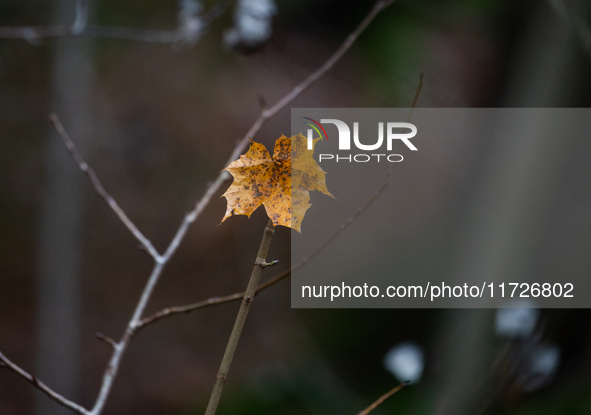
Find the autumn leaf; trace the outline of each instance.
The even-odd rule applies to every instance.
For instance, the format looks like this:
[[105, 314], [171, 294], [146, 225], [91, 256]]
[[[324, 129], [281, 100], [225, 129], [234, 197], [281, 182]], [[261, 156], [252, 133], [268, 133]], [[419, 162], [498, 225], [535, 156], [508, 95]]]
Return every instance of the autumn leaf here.
[[[290, 138], [283, 135], [276, 141], [273, 157], [270, 156], [264, 145], [252, 141], [248, 152], [232, 163], [226, 169], [235, 179], [223, 196], [227, 199], [227, 209], [222, 223], [231, 215], [245, 215], [249, 216], [262, 204], [265, 208], [267, 214], [274, 224], [289, 227], [301, 233], [301, 224], [306, 211], [311, 205], [309, 191], [316, 190], [332, 197], [326, 186], [325, 173], [316, 162], [313, 157], [314, 150], [307, 150], [307, 138], [299, 134]], [[313, 141], [314, 148], [319, 138]]]

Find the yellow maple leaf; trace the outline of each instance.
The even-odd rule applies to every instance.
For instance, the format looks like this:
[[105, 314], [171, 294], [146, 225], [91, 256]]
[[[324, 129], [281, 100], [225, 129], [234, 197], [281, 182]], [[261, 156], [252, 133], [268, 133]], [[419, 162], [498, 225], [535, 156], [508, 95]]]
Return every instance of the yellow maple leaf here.
[[[262, 204], [265, 208], [267, 214], [274, 224], [289, 227], [301, 232], [301, 223], [307, 210], [311, 206], [310, 201], [309, 191], [317, 190], [333, 198], [326, 186], [325, 173], [316, 162], [313, 157], [313, 150], [307, 150], [307, 138], [299, 134], [290, 138], [283, 135], [276, 141], [273, 157], [270, 156], [264, 145], [252, 141], [248, 152], [232, 163], [226, 169], [234, 178], [233, 183], [223, 195], [227, 200], [227, 209], [222, 222], [232, 215], [245, 215], [249, 216]], [[314, 147], [319, 138], [312, 141]]]

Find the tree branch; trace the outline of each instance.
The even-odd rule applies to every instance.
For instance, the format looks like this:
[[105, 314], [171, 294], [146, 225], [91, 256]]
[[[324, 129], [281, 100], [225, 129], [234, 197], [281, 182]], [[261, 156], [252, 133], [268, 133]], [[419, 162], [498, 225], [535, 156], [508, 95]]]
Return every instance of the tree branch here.
[[39, 44], [42, 39], [64, 37], [84, 37], [114, 39], [163, 44], [173, 44], [182, 42], [193, 43], [201, 36], [212, 22], [223, 14], [227, 2], [222, 2], [213, 7], [210, 11], [201, 17], [202, 24], [197, 34], [181, 26], [173, 30], [150, 30], [120, 27], [104, 26], [87, 26], [88, 14], [88, 0], [79, 0], [76, 5], [76, 17], [73, 24], [68, 24], [40, 26], [0, 27], [0, 39], [21, 39], [33, 44]]
[[263, 236], [247, 288], [244, 294], [242, 303], [237, 316], [216, 378], [205, 415], [215, 415], [224, 386], [247, 316], [255, 296], [255, 292], [263, 268], [265, 268], [266, 258], [275, 229], [273, 222], [270, 218], [264, 230]]
[[150, 297], [161, 274], [165, 264], [169, 258], [156, 262], [154, 267], [141, 295], [140, 299], [123, 335], [119, 342], [112, 344], [114, 350], [110, 360], [105, 370], [100, 390], [92, 410], [89, 413], [89, 415], [99, 415], [102, 411], [112, 388], [115, 379], [117, 375], [122, 357], [132, 338]]
[[86, 163], [71, 140], [67, 132], [64, 128], [56, 114], [51, 114], [50, 119], [59, 135], [63, 141], [69, 152], [80, 168], [88, 177], [92, 184], [96, 192], [107, 204], [115, 213], [121, 221], [139, 242], [142, 246], [152, 257], [157, 262], [162, 258], [153, 245], [142, 233], [119, 206], [115, 200], [104, 188], [93, 169]]
[[[387, 171], [386, 176], [380, 188], [351, 216], [342, 224], [325, 240], [313, 251], [292, 267], [282, 272], [282, 273], [259, 285], [256, 290], [256, 294], [287, 277], [293, 272], [306, 265], [309, 260], [316, 256], [378, 199], [388, 186], [391, 178], [391, 166]], [[238, 300], [243, 297], [244, 292], [240, 292], [221, 297], [214, 297], [195, 303], [183, 306], [174, 306], [165, 308], [139, 321], [136, 327], [137, 331], [164, 318], [180, 314], [186, 314], [202, 308], [234, 301]], [[412, 111], [415, 107], [422, 88], [424, 73], [420, 72], [419, 84], [411, 106], [411, 111], [408, 116], [407, 121], [411, 119]]]
[[96, 334], [95, 332], [95, 337], [100, 340], [105, 342], [112, 346], [115, 349], [117, 346], [117, 344], [115, 340], [101, 333], [97, 332]]
[[47, 386], [37, 378], [16, 365], [0, 352], [0, 367], [5, 368], [19, 375], [45, 394], [51, 399], [63, 406], [83, 415], [89, 415], [89, 411], [64, 397]]
[[[378, 190], [351, 216], [342, 224], [313, 251], [296, 264], [275, 277], [259, 285], [256, 289], [255, 294], [257, 294], [261, 291], [289, 276], [295, 271], [306, 265], [309, 261], [323, 250], [327, 246], [356, 219], [375, 202], [388, 186], [391, 176], [390, 170], [388, 170], [386, 177]], [[186, 314], [202, 308], [219, 304], [235, 301], [241, 299], [245, 293], [244, 291], [221, 297], [214, 297], [195, 303], [183, 306], [174, 306], [163, 309], [148, 317], [141, 319], [136, 326], [137, 331], [164, 318], [179, 314]]]
[[[293, 89], [269, 109], [263, 109], [259, 117], [243, 137], [236, 145], [232, 153], [225, 164], [226, 165], [238, 158], [245, 149], [248, 144], [250, 139], [255, 137], [265, 123], [274, 116], [334, 66], [334, 65], [344, 54], [374, 18], [383, 10], [396, 0], [378, 0], [369, 13], [362, 21], [356, 29], [349, 35], [345, 41], [333, 54], [328, 60]], [[193, 210], [185, 218], [175, 238], [182, 239], [189, 225], [196, 220], [225, 180], [230, 179], [230, 174], [226, 171], [222, 171], [210, 185]]]
[[[388, 170], [386, 177], [378, 190], [351, 216], [342, 224], [312, 252], [303, 258], [300, 262], [260, 285], [256, 288], [255, 295], [261, 291], [289, 276], [295, 271], [306, 265], [309, 261], [323, 250], [327, 246], [359, 216], [372, 205], [387, 188], [391, 177], [391, 172]], [[206, 307], [238, 300], [242, 298], [245, 293], [244, 291], [221, 297], [214, 297], [195, 303], [183, 306], [174, 306], [165, 308], [148, 317], [141, 319], [136, 326], [137, 331], [164, 318], [179, 314], [186, 314]]]
[[386, 393], [379, 398], [373, 403], [372, 404], [362, 411], [357, 414], [359, 415], [367, 415], [384, 402], [389, 399], [389, 398], [409, 384], [408, 382], [403, 382]]

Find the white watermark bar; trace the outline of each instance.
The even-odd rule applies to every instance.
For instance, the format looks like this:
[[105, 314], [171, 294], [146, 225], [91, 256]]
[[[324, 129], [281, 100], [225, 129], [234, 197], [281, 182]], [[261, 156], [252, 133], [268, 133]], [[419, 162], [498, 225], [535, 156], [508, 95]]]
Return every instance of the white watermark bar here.
[[291, 284], [292, 308], [487, 308], [502, 307], [514, 300], [528, 299], [532, 306], [554, 308], [591, 308], [591, 282], [587, 257], [591, 247], [591, 230], [573, 224], [588, 223], [591, 177], [570, 174], [567, 153], [591, 136], [591, 109], [553, 108], [406, 109], [399, 108], [293, 108], [291, 114], [291, 134], [303, 134], [319, 167], [326, 172], [327, 187], [335, 199], [322, 197], [313, 191], [300, 234], [292, 231], [291, 246], [292, 267]]

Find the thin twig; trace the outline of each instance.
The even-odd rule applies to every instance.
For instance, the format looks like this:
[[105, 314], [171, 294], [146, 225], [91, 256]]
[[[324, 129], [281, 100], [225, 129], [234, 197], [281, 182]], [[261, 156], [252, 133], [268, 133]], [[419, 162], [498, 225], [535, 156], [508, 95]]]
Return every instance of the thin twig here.
[[161, 257], [153, 245], [142, 233], [119, 206], [115, 200], [104, 188], [93, 169], [85, 162], [73, 143], [56, 114], [51, 114], [50, 118], [55, 128], [71, 155], [78, 165], [81, 170], [88, 176], [96, 192], [109, 206], [115, 213], [121, 221], [152, 257], [155, 261], [159, 261]]
[[114, 348], [118, 347], [117, 346], [117, 344], [115, 340], [101, 333], [98, 332], [94, 334], [96, 338], [109, 344]]
[[89, 411], [81, 406], [73, 402], [51, 389], [38, 379], [21, 368], [8, 359], [0, 352], [0, 366], [9, 370], [19, 375], [45, 394], [51, 399], [63, 406], [83, 415], [89, 415]]
[[162, 261], [156, 262], [154, 267], [141, 295], [140, 299], [123, 335], [119, 342], [113, 345], [114, 350], [110, 360], [104, 372], [100, 390], [94, 405], [89, 415], [99, 415], [102, 411], [110, 393], [115, 379], [117, 375], [122, 357], [132, 338], [150, 297], [168, 259], [162, 259]]
[[389, 398], [409, 384], [408, 382], [404, 382], [399, 385], [395, 387], [385, 394], [383, 395], [379, 398], [373, 403], [365, 409], [357, 414], [360, 415], [367, 415], [384, 402], [389, 399]]
[[[383, 183], [377, 191], [351, 216], [342, 224], [313, 251], [295, 265], [273, 278], [259, 285], [256, 289], [256, 294], [287, 277], [297, 270], [305, 265], [326, 247], [360, 215], [375, 202], [388, 186], [392, 172], [388, 171]], [[239, 292], [233, 294], [221, 297], [214, 297], [195, 303], [183, 306], [174, 306], [163, 309], [148, 317], [141, 319], [136, 326], [137, 331], [164, 318], [179, 314], [185, 314], [206, 307], [238, 300], [243, 297], [245, 292]]]
[[[379, 0], [355, 30], [350, 34], [344, 42], [333, 54], [328, 60], [270, 108], [262, 111], [259, 117], [243, 137], [236, 145], [231, 155], [225, 165], [226, 165], [238, 158], [245, 149], [251, 138], [255, 137], [265, 123], [291, 102], [335, 65], [335, 64], [352, 45], [359, 36], [374, 18], [383, 10], [396, 0]], [[222, 171], [208, 188], [193, 210], [185, 218], [175, 238], [182, 239], [190, 223], [194, 222], [208, 204], [212, 197], [218, 190], [226, 179], [230, 179], [230, 174], [226, 171]]]
[[262, 271], [266, 264], [266, 259], [270, 244], [275, 231], [273, 222], [270, 218], [264, 231], [262, 240], [257, 254], [249, 282], [233, 328], [218, 372], [205, 415], [215, 415], [223, 389], [246, 319], [255, 296], [255, 291]]
[[[43, 26], [0, 27], [0, 39], [21, 39], [37, 45], [42, 39], [65, 37], [83, 37], [113, 39], [135, 41], [148, 43], [171, 44], [187, 41], [187, 43], [196, 43], [192, 40], [199, 34], [186, 32], [183, 27], [171, 30], [148, 30], [122, 27], [86, 25], [88, 15], [87, 0], [83, 0], [77, 6], [76, 19], [73, 24], [66, 24]], [[222, 15], [227, 3], [223, 2], [213, 7], [209, 12], [202, 16], [203, 25], [201, 33], [216, 19]]]
[[424, 71], [421, 71], [419, 77], [419, 84], [412, 103], [411, 108], [411, 109], [407, 118], [407, 122], [409, 122], [412, 116], [412, 114], [415, 108], [422, 89], [424, 76]]
[[[328, 245], [378, 199], [388, 186], [391, 178], [391, 168], [389, 168], [382, 184], [370, 198], [351, 216], [343, 223], [313, 251], [292, 267], [284, 271], [280, 274], [259, 285], [256, 290], [256, 294], [287, 277], [293, 272], [304, 266], [310, 260], [323, 250]], [[240, 292], [221, 297], [214, 297], [195, 303], [183, 306], [174, 306], [165, 308], [139, 321], [135, 329], [139, 330], [164, 318], [180, 314], [186, 314], [202, 308], [234, 301], [238, 300], [243, 297], [244, 292]], [[423, 86], [424, 73], [421, 71], [417, 89], [407, 121], [411, 119], [412, 111], [416, 106], [417, 101]]]
[[184, 33], [178, 29], [172, 30], [147, 30], [121, 27], [101, 26], [86, 26], [83, 31], [77, 33], [73, 31], [72, 25], [56, 25], [52, 26], [10, 27], [0, 27], [0, 38], [9, 39], [23, 39], [30, 42], [37, 43], [42, 39], [64, 37], [84, 37], [114, 39], [164, 44], [177, 42], [182, 39]]
[[[76, 149], [67, 132], [56, 115], [52, 113], [51, 120], [71, 155], [83, 172], [87, 174], [95, 190], [117, 215], [124, 224], [154, 259], [154, 267], [143, 290], [132, 317], [129, 322], [126, 329], [119, 342], [103, 337], [107, 342], [113, 346], [113, 351], [111, 358], [104, 372], [100, 390], [92, 410], [88, 411], [88, 415], [100, 415], [109, 395], [118, 372], [121, 359], [135, 332], [136, 327], [142, 316], [153, 291], [166, 264], [174, 251], [170, 246], [164, 255], [160, 255], [150, 242], [139, 230], [118, 205], [112, 196], [108, 194], [100, 182], [94, 171], [84, 160]], [[176, 242], [172, 240], [171, 246]], [[174, 247], [178, 246], [179, 240]]]

